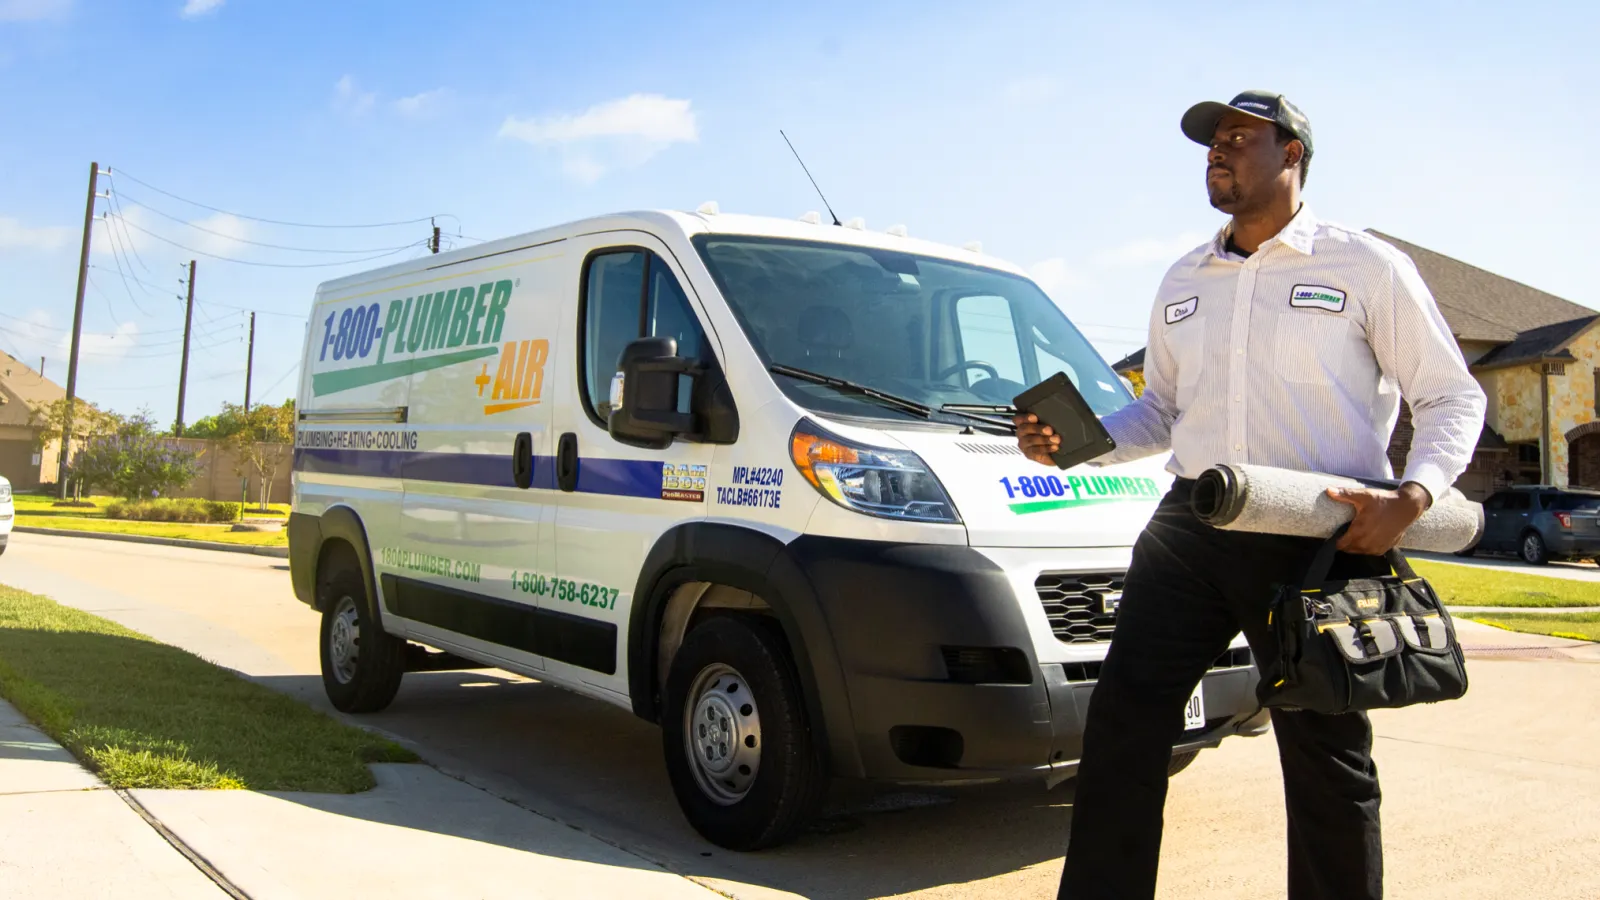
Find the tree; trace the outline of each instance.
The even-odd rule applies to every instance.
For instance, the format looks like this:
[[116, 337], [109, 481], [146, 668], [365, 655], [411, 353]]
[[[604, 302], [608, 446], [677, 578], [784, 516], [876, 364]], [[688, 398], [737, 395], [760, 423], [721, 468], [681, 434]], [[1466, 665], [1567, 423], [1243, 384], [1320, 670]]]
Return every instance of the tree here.
[[81, 488], [104, 487], [123, 498], [131, 500], [144, 499], [181, 490], [191, 482], [197, 473], [197, 454], [171, 445], [161, 434], [147, 410], [121, 419], [110, 432], [89, 437], [71, 461], [70, 472]]
[[242, 407], [225, 403], [222, 411], [216, 415], [204, 417], [190, 425], [185, 427], [183, 436], [187, 438], [219, 440], [223, 440], [245, 429], [246, 425]]
[[[122, 423], [122, 417], [113, 412], [102, 410], [81, 398], [74, 398], [72, 406], [73, 412], [73, 439], [76, 441], [112, 433]], [[67, 398], [63, 397], [52, 402], [31, 405], [30, 410], [33, 424], [39, 428], [34, 440], [34, 450], [41, 450], [53, 440], [58, 440], [62, 432], [68, 407]]]
[[292, 399], [279, 406], [258, 405], [246, 412], [241, 406], [225, 403], [223, 412], [217, 417], [218, 421], [235, 420], [242, 426], [222, 439], [222, 445], [232, 452], [236, 461], [236, 472], [242, 476], [253, 471], [260, 485], [259, 511], [267, 511], [273, 482], [282, 466], [291, 458], [295, 426], [295, 407]]
[[1133, 392], [1136, 397], [1142, 396], [1145, 386], [1145, 379], [1141, 370], [1129, 370], [1123, 374], [1129, 380], [1133, 386]]

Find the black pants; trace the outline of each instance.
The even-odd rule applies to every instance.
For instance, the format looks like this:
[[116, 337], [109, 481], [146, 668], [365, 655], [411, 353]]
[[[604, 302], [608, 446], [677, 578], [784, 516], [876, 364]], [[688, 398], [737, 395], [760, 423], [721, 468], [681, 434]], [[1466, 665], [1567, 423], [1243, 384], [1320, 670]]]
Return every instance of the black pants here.
[[[1178, 482], [1135, 545], [1110, 649], [1090, 702], [1060, 899], [1151, 898], [1155, 891], [1171, 750], [1183, 732], [1183, 707], [1204, 672], [1242, 629], [1258, 661], [1276, 657], [1276, 644], [1265, 622], [1275, 583], [1298, 583], [1320, 542], [1303, 538], [1223, 532], [1202, 524], [1189, 511], [1190, 482]], [[1287, 805], [1288, 895], [1291, 900], [1375, 900], [1383, 894], [1378, 772], [1370, 756], [1372, 732], [1364, 712], [1332, 716], [1306, 712], [1273, 710], [1272, 721], [1279, 748]], [[1332, 578], [1368, 577], [1388, 571], [1382, 558], [1339, 556]]]

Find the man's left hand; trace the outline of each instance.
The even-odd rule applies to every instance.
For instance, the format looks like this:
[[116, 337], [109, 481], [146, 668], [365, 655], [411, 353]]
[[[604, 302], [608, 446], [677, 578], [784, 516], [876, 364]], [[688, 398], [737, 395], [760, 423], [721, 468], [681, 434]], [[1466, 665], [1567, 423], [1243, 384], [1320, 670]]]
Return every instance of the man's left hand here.
[[1337, 544], [1339, 550], [1350, 554], [1381, 556], [1396, 546], [1401, 536], [1430, 507], [1431, 498], [1426, 489], [1417, 484], [1408, 482], [1396, 490], [1356, 488], [1329, 488], [1326, 493], [1331, 499], [1354, 507], [1355, 515], [1347, 531]]

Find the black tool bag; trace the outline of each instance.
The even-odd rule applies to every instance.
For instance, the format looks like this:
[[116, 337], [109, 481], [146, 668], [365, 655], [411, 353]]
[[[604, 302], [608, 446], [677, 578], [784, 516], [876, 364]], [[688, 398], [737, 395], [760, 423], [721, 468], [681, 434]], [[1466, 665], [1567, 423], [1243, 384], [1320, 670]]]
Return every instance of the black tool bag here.
[[1395, 574], [1377, 578], [1327, 582], [1341, 530], [1319, 550], [1301, 585], [1279, 587], [1269, 612], [1269, 625], [1281, 648], [1276, 660], [1265, 660], [1257, 698], [1263, 706], [1333, 714], [1456, 699], [1464, 695], [1468, 685], [1463, 655], [1449, 615], [1429, 584], [1416, 574], [1398, 549], [1385, 556]]

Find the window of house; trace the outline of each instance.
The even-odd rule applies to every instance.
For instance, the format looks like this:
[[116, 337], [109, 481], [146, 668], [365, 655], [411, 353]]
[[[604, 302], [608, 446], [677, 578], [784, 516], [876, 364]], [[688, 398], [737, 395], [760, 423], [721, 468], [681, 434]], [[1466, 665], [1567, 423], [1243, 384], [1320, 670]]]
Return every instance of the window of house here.
[[[677, 355], [709, 361], [710, 353], [705, 334], [673, 273], [659, 257], [645, 250], [631, 249], [602, 253], [591, 258], [587, 266], [583, 300], [582, 373], [585, 399], [590, 411], [601, 424], [610, 416], [610, 387], [621, 354], [632, 341], [644, 336], [671, 337], [678, 341]], [[685, 375], [680, 383], [679, 410], [684, 413], [689, 409], [691, 380]]]

